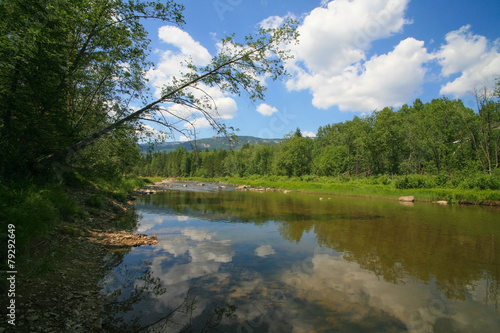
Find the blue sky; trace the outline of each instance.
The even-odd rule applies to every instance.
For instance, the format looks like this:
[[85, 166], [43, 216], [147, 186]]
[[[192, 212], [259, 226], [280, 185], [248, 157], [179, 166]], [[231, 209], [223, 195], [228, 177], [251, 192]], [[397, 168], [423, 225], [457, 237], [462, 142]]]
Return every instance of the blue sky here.
[[[286, 65], [291, 77], [280, 82], [266, 81], [267, 91], [265, 100], [253, 103], [243, 97], [232, 96], [210, 89], [209, 93], [215, 98], [221, 119], [228, 125], [239, 129], [238, 135], [249, 135], [267, 138], [280, 138], [299, 127], [305, 135], [315, 135], [319, 126], [353, 119], [354, 115], [363, 116], [388, 105], [397, 108], [406, 103], [411, 104], [416, 97], [425, 102], [444, 96], [461, 99], [470, 107], [474, 106], [471, 91], [481, 86], [493, 87], [494, 79], [500, 77], [500, 2], [496, 0], [467, 1], [463, 0], [347, 0], [323, 1], [297, 0], [293, 1], [277, 0], [188, 0], [179, 2], [187, 7], [184, 13], [186, 24], [180, 28], [159, 23], [146, 23], [152, 42], [151, 59], [156, 66], [146, 74], [158, 95], [160, 87], [179, 71], [181, 60], [191, 57], [195, 64], [206, 64], [217, 51], [217, 41], [232, 33], [242, 37], [255, 31], [262, 25], [290, 15], [299, 20], [299, 44], [291, 49], [295, 59]], [[198, 138], [209, 137], [215, 134], [198, 114], [192, 114]], [[177, 135], [174, 140], [186, 140], [182, 135]]]

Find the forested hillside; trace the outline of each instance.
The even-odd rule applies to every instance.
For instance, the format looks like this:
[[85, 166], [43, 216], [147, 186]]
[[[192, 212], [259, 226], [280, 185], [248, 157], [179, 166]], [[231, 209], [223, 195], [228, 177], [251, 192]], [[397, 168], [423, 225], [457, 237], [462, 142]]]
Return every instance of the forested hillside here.
[[239, 136], [237, 137], [217, 137], [195, 140], [179, 142], [164, 142], [155, 144], [145, 143], [139, 144], [141, 151], [145, 152], [149, 151], [166, 153], [174, 151], [178, 148], [184, 147], [187, 151], [200, 150], [217, 150], [221, 149], [226, 150], [239, 150], [246, 144], [254, 145], [257, 144], [275, 144], [279, 143], [280, 139], [263, 139], [250, 136]]
[[[299, 129], [285, 137], [280, 144], [271, 146], [266, 144], [246, 145], [239, 150], [188, 151], [179, 147], [175, 152], [148, 154], [135, 169], [140, 175], [172, 177], [183, 176], [217, 177], [230, 176], [286, 176], [290, 177], [313, 176], [347, 177], [417, 175], [417, 177], [406, 177], [401, 182], [415, 182], [399, 185], [403, 187], [450, 186], [458, 185], [496, 189], [500, 188], [499, 152], [500, 146], [500, 114], [497, 89], [495, 96], [477, 96], [478, 112], [464, 106], [461, 100], [452, 100], [445, 98], [436, 99], [424, 104], [418, 98], [410, 105], [404, 105], [398, 110], [388, 107], [364, 117], [356, 117], [351, 121], [319, 127], [316, 138], [303, 137]], [[427, 179], [418, 175], [434, 176]]]

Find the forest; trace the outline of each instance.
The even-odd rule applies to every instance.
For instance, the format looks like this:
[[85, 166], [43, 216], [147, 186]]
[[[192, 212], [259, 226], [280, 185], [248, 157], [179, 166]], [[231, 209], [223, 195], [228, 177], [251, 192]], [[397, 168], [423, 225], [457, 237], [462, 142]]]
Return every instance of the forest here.
[[181, 177], [199, 177], [203, 178], [269, 176], [300, 177], [312, 180], [316, 177], [334, 177], [340, 181], [352, 178], [380, 178], [385, 183], [396, 177], [396, 187], [404, 188], [453, 187], [483, 189], [500, 189], [499, 151], [500, 147], [500, 118], [499, 89], [493, 95], [477, 94], [478, 112], [464, 106], [462, 100], [453, 100], [443, 97], [424, 104], [419, 98], [410, 105], [404, 105], [398, 109], [388, 107], [364, 117], [355, 117], [350, 121], [326, 125], [319, 128], [315, 138], [303, 137], [299, 128], [289, 134], [277, 145], [260, 144], [243, 146], [240, 150], [188, 151], [181, 147], [170, 153], [148, 152], [133, 169], [135, 173], [144, 176]]

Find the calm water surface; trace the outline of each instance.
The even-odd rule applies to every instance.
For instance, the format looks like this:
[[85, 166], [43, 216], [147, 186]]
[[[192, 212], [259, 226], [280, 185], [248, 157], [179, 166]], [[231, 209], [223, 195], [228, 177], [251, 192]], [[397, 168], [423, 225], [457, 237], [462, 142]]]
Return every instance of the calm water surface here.
[[133, 248], [130, 252], [118, 254], [109, 261], [113, 268], [103, 283], [103, 293], [108, 300], [104, 308], [107, 317], [103, 325], [110, 332], [179, 332], [184, 330], [220, 332], [500, 332], [499, 286], [500, 268], [500, 213], [498, 209], [417, 204], [409, 206], [390, 201], [297, 194], [241, 192], [196, 192], [173, 190], [141, 198], [137, 202], [138, 232], [158, 236], [158, 245]]

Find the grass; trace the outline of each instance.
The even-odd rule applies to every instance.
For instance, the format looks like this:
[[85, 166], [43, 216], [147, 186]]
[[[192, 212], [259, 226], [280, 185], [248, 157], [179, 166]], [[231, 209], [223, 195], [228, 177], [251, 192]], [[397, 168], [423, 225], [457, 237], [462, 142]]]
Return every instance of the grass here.
[[[477, 189], [463, 188], [458, 187], [454, 188], [440, 187], [436, 186], [425, 188], [398, 188], [399, 177], [392, 178], [387, 176], [360, 178], [356, 178], [318, 177], [310, 176], [290, 178], [281, 176], [270, 176], [266, 177], [258, 176], [251, 176], [247, 177], [230, 177], [206, 179], [194, 177], [188, 179], [200, 181], [218, 181], [225, 182], [237, 185], [244, 185], [268, 187], [272, 187], [284, 190], [291, 190], [309, 193], [320, 193], [336, 195], [357, 196], [392, 199], [397, 199], [402, 196], [414, 196], [416, 201], [437, 201], [442, 200], [451, 203], [461, 203], [487, 205], [500, 205], [500, 190]], [[431, 184], [422, 187], [432, 186], [432, 182], [428, 182]]]
[[[71, 222], [87, 218], [89, 211], [96, 211], [104, 208], [106, 196], [122, 202], [127, 201], [127, 194], [134, 190], [154, 181], [152, 179], [139, 177], [123, 177], [111, 180], [99, 179], [84, 179], [76, 174], [79, 179], [70, 187], [57, 181], [37, 180], [28, 180], [17, 182], [0, 179], [0, 237], [2, 243], [7, 234], [7, 226], [12, 223], [15, 227], [16, 253], [16, 264], [20, 261], [29, 262], [29, 258], [37, 249], [38, 244], [44, 244], [44, 240], [55, 232], [63, 233], [70, 236], [78, 234]], [[52, 254], [49, 250], [47, 256], [39, 261], [40, 267], [35, 269], [36, 272], [44, 272], [50, 270], [51, 263], [58, 258], [58, 254]], [[77, 191], [85, 191], [86, 187], [91, 189], [83, 203], [75, 197]], [[7, 250], [0, 253], [0, 269], [5, 270]]]
[[[67, 193], [60, 184], [52, 183], [41, 184], [33, 181], [27, 181], [22, 183], [17, 183], [1, 184], [0, 189], [0, 200], [2, 208], [1, 217], [3, 224], [11, 224], [15, 225], [16, 235], [16, 248], [21, 249], [32, 239], [45, 237], [59, 222], [82, 216], [84, 210], [77, 203], [74, 197]], [[4, 226], [1, 230], [6, 230]]]
[[[127, 196], [132, 190], [140, 188], [148, 184], [161, 180], [161, 177], [137, 177], [131, 176], [129, 177], [123, 177], [112, 179], [97, 179], [89, 180], [90, 183], [101, 190], [103, 194], [111, 197], [117, 200], [122, 202], [126, 201]], [[98, 198], [94, 201], [98, 206]]]

